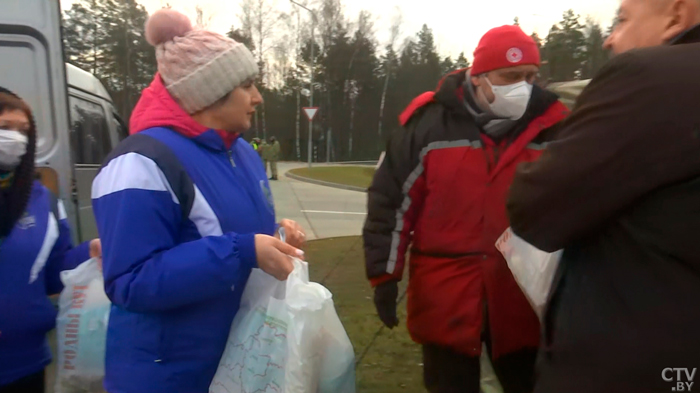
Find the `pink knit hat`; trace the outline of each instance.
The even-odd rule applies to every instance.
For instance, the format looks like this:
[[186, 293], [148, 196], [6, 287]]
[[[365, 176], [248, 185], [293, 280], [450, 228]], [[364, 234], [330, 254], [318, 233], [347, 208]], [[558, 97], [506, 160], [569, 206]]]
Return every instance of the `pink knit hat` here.
[[259, 70], [252, 54], [244, 45], [214, 32], [193, 28], [189, 19], [181, 13], [168, 9], [161, 9], [153, 14], [146, 23], [145, 32], [147, 41], [156, 48], [156, 56], [159, 72], [167, 89], [173, 97], [177, 99], [182, 108], [191, 114], [206, 108], [228, 94], [247, 80], [256, 76]]

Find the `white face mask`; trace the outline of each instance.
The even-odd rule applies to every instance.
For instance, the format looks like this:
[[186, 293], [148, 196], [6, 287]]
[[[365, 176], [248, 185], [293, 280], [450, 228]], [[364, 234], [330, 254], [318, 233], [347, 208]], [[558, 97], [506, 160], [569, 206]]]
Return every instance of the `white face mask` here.
[[19, 165], [22, 157], [26, 154], [28, 140], [27, 136], [18, 131], [4, 130], [0, 130], [0, 170], [12, 171]]
[[505, 119], [516, 120], [520, 119], [525, 113], [533, 90], [533, 86], [525, 81], [510, 85], [496, 86], [491, 83], [487, 77], [484, 78], [490, 86], [495, 98], [493, 102], [489, 104], [490, 111], [495, 115]]

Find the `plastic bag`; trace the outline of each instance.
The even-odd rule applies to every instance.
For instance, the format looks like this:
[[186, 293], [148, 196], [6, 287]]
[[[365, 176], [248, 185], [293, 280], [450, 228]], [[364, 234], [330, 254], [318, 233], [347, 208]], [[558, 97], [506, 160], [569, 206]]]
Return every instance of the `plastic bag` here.
[[253, 269], [243, 294], [240, 309], [234, 319], [228, 341], [217, 371], [210, 387], [210, 393], [258, 392], [315, 393], [355, 393], [354, 353], [352, 345], [336, 313], [330, 292], [324, 287], [308, 281], [308, 263], [294, 259], [294, 270], [284, 283], [258, 269]]
[[481, 377], [480, 380], [480, 393], [503, 393], [503, 389], [497, 376], [493, 368], [488, 352], [487, 344], [482, 344], [482, 354], [480, 358]]
[[554, 276], [561, 257], [562, 249], [551, 254], [538, 249], [513, 233], [509, 227], [496, 242], [496, 247], [503, 255], [516, 281], [538, 315], [541, 319], [549, 294]]
[[91, 259], [72, 270], [60, 272], [64, 288], [59, 297], [59, 312], [57, 320], [57, 333], [58, 351], [56, 393], [103, 393], [104, 364], [107, 326], [111, 304], [104, 291], [103, 277], [97, 259]]

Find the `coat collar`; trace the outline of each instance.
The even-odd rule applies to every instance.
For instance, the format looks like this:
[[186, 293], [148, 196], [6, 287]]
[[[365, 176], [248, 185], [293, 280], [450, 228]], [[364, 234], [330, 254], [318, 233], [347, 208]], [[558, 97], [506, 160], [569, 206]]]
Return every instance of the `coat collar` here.
[[131, 116], [129, 131], [133, 134], [155, 127], [164, 127], [172, 129], [184, 136], [196, 141], [216, 150], [229, 150], [241, 134], [231, 133], [221, 130], [210, 129], [196, 122], [174, 99], [167, 90], [160, 75], [156, 74], [150, 86], [144, 90]]
[[700, 43], [700, 23], [682, 33], [669, 42], [670, 45], [676, 45], [696, 43]]

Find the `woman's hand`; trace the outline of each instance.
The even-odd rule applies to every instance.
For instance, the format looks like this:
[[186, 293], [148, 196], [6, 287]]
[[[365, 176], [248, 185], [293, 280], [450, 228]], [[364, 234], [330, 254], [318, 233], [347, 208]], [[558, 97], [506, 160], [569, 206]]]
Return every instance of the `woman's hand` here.
[[[287, 243], [297, 248], [303, 248], [306, 240], [306, 236], [305, 232], [301, 226], [296, 222], [292, 220], [287, 219], [283, 219], [279, 222], [279, 226], [285, 230], [286, 240]], [[278, 232], [275, 237], [279, 238]]]
[[300, 250], [287, 243], [285, 243], [278, 239], [267, 235], [259, 234], [255, 236], [255, 243], [257, 262], [260, 269], [281, 281], [286, 280], [288, 276], [293, 270], [294, 266], [290, 256], [303, 259], [304, 253]]
[[98, 258], [98, 264], [101, 271], [102, 267], [102, 255], [101, 240], [99, 239], [92, 239], [94, 240], [90, 241], [89, 248], [89, 254], [90, 258]]

